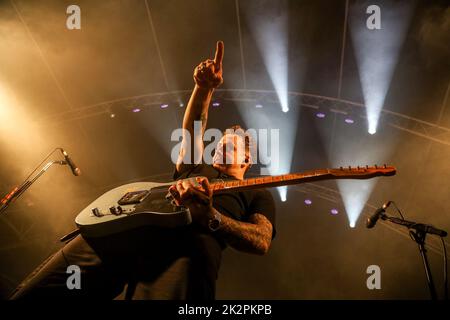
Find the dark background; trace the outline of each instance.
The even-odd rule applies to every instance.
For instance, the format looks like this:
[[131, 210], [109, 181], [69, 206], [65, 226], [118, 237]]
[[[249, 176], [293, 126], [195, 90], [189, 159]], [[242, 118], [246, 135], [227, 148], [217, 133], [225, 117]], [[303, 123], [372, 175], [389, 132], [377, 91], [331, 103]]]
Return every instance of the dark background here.
[[[283, 15], [287, 20], [289, 92], [319, 95], [328, 103], [333, 98], [364, 104], [353, 39], [348, 28], [342, 49], [346, 1], [286, 1], [282, 11], [273, 11], [274, 1], [182, 0], [75, 1], [81, 9], [81, 30], [67, 30], [66, 9], [73, 1], [15, 1], [0, 1], [0, 196], [4, 195], [22, 180], [56, 145], [66, 148], [84, 173], [75, 179], [67, 168], [52, 168], [0, 217], [0, 297], [6, 298], [16, 285], [46, 257], [60, 247], [58, 238], [73, 229], [75, 216], [94, 199], [111, 188], [132, 181], [170, 179], [173, 166], [170, 160], [172, 130], [180, 127], [184, 109], [171, 101], [165, 110], [153, 105], [135, 105], [131, 97], [193, 89], [192, 70], [200, 61], [213, 57], [216, 40], [224, 40], [225, 46], [223, 89], [275, 90], [254, 34], [255, 23], [271, 22], [274, 16]], [[407, 20], [407, 26], [386, 96], [384, 108], [411, 122], [411, 127], [401, 130], [382, 117], [376, 135], [368, 135], [366, 122], [361, 118], [349, 127], [338, 113], [318, 120], [314, 109], [292, 104], [290, 113], [282, 114], [277, 103], [266, 103], [262, 109], [254, 109], [254, 102], [225, 100], [210, 112], [209, 127], [222, 128], [237, 123], [246, 124], [241, 114], [265, 115], [279, 122], [282, 135], [291, 137], [293, 152], [291, 172], [339, 165], [372, 164], [381, 161], [397, 166], [398, 174], [394, 177], [377, 179], [355, 228], [350, 228], [336, 182], [330, 181], [288, 188], [287, 202], [281, 202], [275, 189], [273, 194], [277, 204], [277, 235], [269, 254], [263, 257], [249, 255], [229, 249], [225, 252], [218, 284], [217, 298], [246, 299], [428, 299], [428, 294], [423, 269], [416, 245], [403, 230], [380, 223], [373, 231], [365, 228], [364, 219], [386, 200], [395, 200], [407, 218], [433, 224], [450, 231], [450, 143], [449, 72], [450, 10], [446, 1], [403, 1], [411, 10], [411, 17], [385, 15], [391, 19]], [[442, 293], [442, 256], [437, 238], [430, 238], [429, 256], [438, 291]], [[374, 264], [381, 267], [381, 290], [368, 290], [366, 268]], [[382, 18], [397, 1], [371, 1], [381, 7]], [[443, 132], [439, 137], [420, 131], [422, 126]], [[348, 1], [349, 9], [363, 7], [367, 2]], [[339, 214], [334, 216], [329, 213], [331, 208], [338, 208]], [[141, 107], [141, 113], [131, 113], [132, 107]], [[303, 203], [307, 198], [314, 202], [310, 207]], [[104, 103], [123, 98], [123, 103]], [[185, 96], [180, 94], [180, 102], [187, 103]], [[275, 42], [266, 44], [267, 51]]]

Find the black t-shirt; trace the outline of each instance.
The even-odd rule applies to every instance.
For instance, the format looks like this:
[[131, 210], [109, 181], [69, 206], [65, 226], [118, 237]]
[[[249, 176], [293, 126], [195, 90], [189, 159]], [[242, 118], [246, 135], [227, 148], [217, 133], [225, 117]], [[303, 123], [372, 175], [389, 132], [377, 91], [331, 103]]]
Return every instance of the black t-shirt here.
[[[273, 198], [270, 192], [266, 189], [256, 189], [237, 192], [226, 192], [215, 195], [213, 195], [213, 207], [221, 213], [236, 220], [246, 222], [251, 215], [256, 213], [264, 215], [272, 224], [273, 227], [272, 240], [275, 236], [275, 206]], [[180, 173], [178, 173], [176, 169], [174, 175], [174, 180], [183, 179], [191, 177], [202, 176], [207, 177], [210, 182], [213, 182], [218, 179], [223, 180], [235, 180], [235, 178], [227, 175], [214, 168], [212, 165], [200, 164]], [[224, 247], [224, 245], [220, 238], [218, 240]]]
[[[117, 240], [127, 253], [129, 249], [128, 242], [121, 239], [129, 239], [130, 235], [137, 239], [131, 242], [139, 245], [138, 252], [148, 253], [149, 257], [139, 260], [140, 264], [148, 262], [144, 269], [151, 274], [150, 279], [162, 277], [168, 282], [162, 287], [154, 288], [159, 296], [171, 296], [174, 288], [187, 288], [187, 300], [190, 297], [206, 299], [214, 298], [215, 292], [215, 284], [220, 266], [222, 250], [227, 246], [218, 234], [209, 232], [195, 224], [172, 229], [162, 228], [146, 228], [140, 233], [133, 232], [132, 235], [127, 234]], [[264, 189], [256, 189], [251, 191], [221, 193], [213, 196], [213, 206], [221, 213], [239, 221], [247, 221], [252, 214], [258, 213], [266, 216], [273, 226], [273, 238], [275, 234], [275, 207], [273, 198], [270, 192]], [[179, 173], [175, 169], [174, 180], [198, 176], [207, 177], [212, 183], [216, 179], [231, 180], [235, 179], [222, 173], [209, 165], [201, 164]], [[110, 241], [106, 238], [105, 247], [111, 247]], [[188, 269], [182, 268], [186, 263], [186, 258]], [[115, 252], [118, 246], [113, 246]], [[113, 260], [115, 266], [117, 260]]]

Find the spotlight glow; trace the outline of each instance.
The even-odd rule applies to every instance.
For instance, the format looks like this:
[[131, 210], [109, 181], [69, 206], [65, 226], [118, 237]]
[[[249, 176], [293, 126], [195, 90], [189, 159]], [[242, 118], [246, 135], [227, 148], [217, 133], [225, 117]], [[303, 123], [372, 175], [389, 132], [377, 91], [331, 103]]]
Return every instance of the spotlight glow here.
[[305, 199], [304, 202], [306, 205], [311, 205], [312, 203], [313, 202], [309, 199]]
[[330, 212], [332, 215], [336, 215], [340, 212], [336, 209], [334, 208], [330, 210]]
[[363, 210], [366, 203], [375, 185], [376, 181], [374, 178], [370, 180], [338, 180], [337, 182], [338, 186], [345, 208], [348, 218], [350, 227], [354, 227], [360, 215]]
[[220, 103], [218, 102], [213, 102], [212, 105], [214, 107], [219, 107], [220, 105]]
[[[264, 175], [268, 174], [273, 175], [279, 175], [291, 172], [291, 166], [294, 146], [298, 128], [297, 122], [298, 118], [298, 108], [293, 108], [288, 115], [284, 113], [280, 113], [276, 108], [265, 108], [257, 112], [247, 104], [239, 106], [238, 110], [244, 122], [246, 128], [252, 128], [256, 130], [262, 129], [268, 134], [259, 134], [256, 141], [258, 149], [258, 163], [262, 165], [260, 174]], [[287, 186], [276, 187], [282, 201], [287, 198]], [[271, 131], [277, 131], [276, 137], [271, 135]]]
[[286, 202], [287, 200], [287, 186], [282, 186], [284, 187], [279, 187], [277, 188], [279, 192], [280, 198], [282, 202]]
[[259, 104], [257, 104], [256, 103], [255, 108], [263, 108], [263, 105]]
[[168, 107], [170, 105], [166, 104], [163, 104], [159, 107], [162, 109], [164, 109]]
[[0, 118], [2, 122], [0, 126], [0, 144], [5, 152], [1, 154], [2, 158], [11, 160], [11, 171], [21, 172], [21, 174], [28, 173], [21, 171], [31, 170], [29, 166], [30, 159], [34, 159], [35, 153], [43, 152], [42, 148], [50, 148], [49, 141], [50, 134], [44, 135], [40, 127], [35, 125], [34, 119], [30, 114], [30, 110], [33, 106], [28, 106], [0, 79]]
[[263, 59], [265, 65], [270, 77], [278, 98], [282, 112], [289, 112], [288, 99], [288, 3], [284, 0], [278, 1], [268, 1], [253, 3], [249, 1], [245, 3], [246, 10], [242, 10], [246, 15], [247, 21]]
[[350, 32], [355, 53], [366, 110], [368, 126], [368, 133], [373, 134], [376, 132], [380, 115], [398, 58], [398, 55], [402, 46], [412, 14], [414, 2], [391, 2], [383, 5], [380, 29], [372, 30], [367, 27], [367, 21], [369, 15], [361, 14], [367, 10], [367, 2], [354, 2], [350, 9]]
[[[289, 116], [285, 113], [289, 112], [288, 99], [288, 0], [280, 0], [278, 1], [241, 1], [239, 5], [245, 7], [242, 11], [244, 14], [251, 33], [254, 38], [275, 91], [283, 113], [274, 113], [268, 110], [263, 110], [266, 112], [252, 112], [250, 108], [240, 108], [240, 111], [246, 124], [247, 128], [259, 128], [280, 130], [280, 140], [279, 153], [276, 160], [271, 159], [270, 165], [263, 169], [267, 170], [271, 175], [284, 174], [290, 172], [294, 146], [297, 129], [297, 116], [298, 108], [293, 108]], [[287, 198], [287, 186], [277, 188], [282, 201]]]
[[137, 113], [141, 111], [141, 109], [139, 108], [135, 108], [131, 111], [134, 113]]

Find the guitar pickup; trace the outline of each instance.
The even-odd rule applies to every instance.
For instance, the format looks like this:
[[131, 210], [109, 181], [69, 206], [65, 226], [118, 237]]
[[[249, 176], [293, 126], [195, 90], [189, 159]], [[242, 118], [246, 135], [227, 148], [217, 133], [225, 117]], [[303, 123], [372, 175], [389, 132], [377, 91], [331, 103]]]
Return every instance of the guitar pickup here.
[[150, 192], [149, 190], [143, 190], [139, 191], [127, 192], [118, 202], [119, 205], [128, 205], [141, 203], [147, 196]]

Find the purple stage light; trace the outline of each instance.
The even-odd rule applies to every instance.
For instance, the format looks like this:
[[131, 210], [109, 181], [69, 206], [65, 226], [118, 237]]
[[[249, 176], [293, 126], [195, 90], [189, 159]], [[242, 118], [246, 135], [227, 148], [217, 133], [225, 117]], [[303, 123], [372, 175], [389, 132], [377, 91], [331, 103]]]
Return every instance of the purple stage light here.
[[332, 210], [330, 211], [332, 215], [337, 215], [339, 212], [337, 209], [333, 208], [334, 209], [330, 209]]
[[139, 108], [135, 108], [131, 111], [134, 113], [140, 112], [142, 110]]
[[325, 116], [325, 113], [321, 112], [317, 112], [319, 113], [316, 113], [316, 117], [320, 118], [322, 118], [320, 119], [325, 118], [326, 114]]
[[312, 203], [313, 202], [309, 199], [305, 199], [304, 202], [306, 205], [311, 205]]
[[168, 107], [170, 105], [166, 104], [163, 104], [159, 107], [162, 109], [164, 109]]
[[346, 118], [345, 121], [347, 124], [353, 124], [354, 122], [354, 120], [350, 118]]
[[213, 102], [212, 105], [213, 107], [217, 107], [221, 105], [220, 104], [219, 102]]

